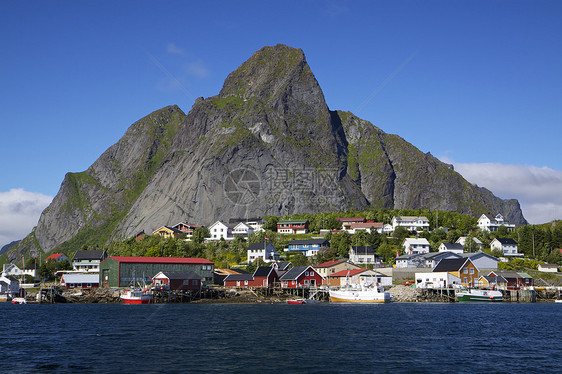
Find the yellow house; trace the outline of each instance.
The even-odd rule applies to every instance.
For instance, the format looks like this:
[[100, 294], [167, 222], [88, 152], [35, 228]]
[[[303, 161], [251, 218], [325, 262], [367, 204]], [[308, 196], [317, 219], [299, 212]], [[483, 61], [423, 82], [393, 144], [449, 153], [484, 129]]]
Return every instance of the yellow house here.
[[436, 266], [433, 270], [433, 272], [447, 272], [455, 276], [460, 278], [462, 286], [469, 287], [477, 287], [478, 285], [479, 272], [477, 267], [474, 265], [470, 259], [461, 258], [457, 259], [442, 259]]
[[165, 226], [153, 231], [153, 235], [157, 235], [161, 236], [165, 238], [176, 238], [180, 236], [183, 232], [177, 229], [171, 227]]
[[360, 267], [350, 263], [346, 260], [333, 260], [331, 261], [325, 262], [314, 267], [315, 270], [321, 275], [324, 280], [324, 284], [330, 284], [328, 276], [335, 273], [339, 272], [343, 270], [353, 269], [357, 269]]

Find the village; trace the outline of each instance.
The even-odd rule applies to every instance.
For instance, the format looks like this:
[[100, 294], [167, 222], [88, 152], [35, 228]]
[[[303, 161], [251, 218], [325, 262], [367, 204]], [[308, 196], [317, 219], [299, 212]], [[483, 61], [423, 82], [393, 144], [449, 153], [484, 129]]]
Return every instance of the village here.
[[[285, 248], [276, 248], [264, 232], [265, 219], [245, 220], [232, 225], [218, 221], [207, 227], [204, 242], [227, 243], [236, 240], [245, 241], [261, 232], [261, 241], [247, 244], [245, 261], [240, 266], [216, 267], [214, 261], [199, 257], [171, 257], [109, 255], [107, 249], [78, 249], [71, 258], [63, 253], [54, 253], [41, 261], [52, 264], [65, 264], [64, 268], [55, 272], [49, 287], [41, 283], [37, 268], [27, 268], [13, 263], [4, 265], [0, 279], [0, 298], [5, 301], [17, 299], [27, 302], [55, 302], [65, 298], [78, 303], [81, 295], [104, 294], [103, 302], [119, 302], [124, 293], [136, 288], [151, 292], [151, 301], [160, 302], [193, 301], [203, 299], [221, 299], [250, 294], [253, 301], [273, 300], [282, 301], [296, 297], [305, 300], [328, 300], [328, 290], [359, 286], [370, 283], [388, 290], [394, 301], [457, 301], [454, 290], [467, 289], [500, 290], [504, 301], [534, 301], [560, 298], [560, 287], [539, 278], [540, 284], [526, 271], [509, 270], [513, 265], [524, 262], [516, 241], [510, 238], [493, 237], [487, 250], [476, 236], [461, 236], [454, 242], [441, 241], [436, 251], [431, 251], [431, 241], [419, 234], [430, 232], [429, 220], [423, 216], [393, 216], [389, 223], [374, 222], [363, 217], [337, 217], [338, 228], [333, 230], [321, 230], [316, 234], [310, 234], [310, 222], [305, 219], [279, 219], [275, 224], [277, 235], [287, 238]], [[399, 231], [405, 232], [406, 236], [400, 242], [401, 248], [390, 263], [371, 245], [358, 239], [367, 234], [391, 236]], [[153, 231], [151, 235], [141, 232], [134, 239], [137, 243], [151, 236], [179, 240], [191, 241], [202, 226], [182, 222], [172, 226], [163, 226]], [[488, 233], [509, 232], [516, 228], [499, 214], [494, 217], [483, 215], [477, 221], [477, 230]], [[344, 256], [332, 249], [335, 234], [348, 233], [352, 239]], [[538, 262], [536, 271], [554, 275], [558, 273], [558, 265]], [[56, 287], [57, 300], [52, 293]], [[23, 279], [33, 280], [24, 284]], [[302, 239], [303, 234], [311, 237]]]

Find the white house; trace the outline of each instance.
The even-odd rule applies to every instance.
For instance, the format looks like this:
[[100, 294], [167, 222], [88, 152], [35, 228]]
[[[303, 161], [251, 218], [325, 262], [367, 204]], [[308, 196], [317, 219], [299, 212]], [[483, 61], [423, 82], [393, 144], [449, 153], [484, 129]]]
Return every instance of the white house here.
[[250, 221], [246, 222], [246, 225], [250, 227], [253, 231], [255, 233], [262, 231], [263, 231], [263, 226], [265, 222], [263, 219], [262, 220], [252, 221]]
[[0, 278], [0, 293], [5, 293], [16, 294], [19, 292], [20, 284], [19, 285], [19, 280], [12, 276], [1, 275]]
[[27, 269], [20, 269], [16, 264], [10, 263], [12, 264], [4, 264], [3, 266], [2, 275], [7, 276], [21, 277], [23, 274], [23, 276], [28, 275], [32, 277], [37, 278], [37, 269], [33, 268]]
[[430, 249], [430, 245], [427, 239], [423, 238], [405, 238], [402, 244], [406, 254], [418, 254], [429, 253]]
[[404, 255], [396, 258], [396, 268], [431, 268], [435, 267], [440, 260], [445, 259], [457, 258], [461, 258], [461, 255], [451, 252], [446, 251], [444, 252], [433, 252], [422, 254], [416, 254]]
[[340, 286], [353, 285], [366, 285], [377, 284], [383, 286], [392, 286], [392, 276], [385, 275], [375, 271], [367, 269], [354, 269], [353, 271], [349, 271], [350, 275], [345, 277], [342, 277], [340, 281]]
[[274, 262], [279, 260], [279, 254], [275, 252], [275, 247], [271, 243], [268, 242], [264, 243], [252, 243], [248, 246], [247, 253], [247, 258], [248, 262], [252, 262], [259, 258], [260, 258], [265, 262]]
[[464, 252], [464, 247], [459, 243], [440, 243], [442, 244], [438, 247], [439, 252], [443, 252], [447, 251], [456, 253], [460, 254]]
[[250, 235], [254, 232], [253, 228], [248, 225], [247, 223], [241, 222], [240, 222], [233, 228], [232, 233], [235, 236], [247, 237]]
[[486, 231], [498, 231], [499, 227], [504, 226], [506, 227], [508, 231], [513, 231], [516, 225], [511, 224], [504, 220], [503, 216], [501, 214], [497, 214], [494, 218], [490, 218], [483, 213], [478, 220], [477, 225], [481, 230]]
[[383, 223], [377, 222], [360, 222], [356, 223], [351, 223], [348, 225], [347, 232], [351, 234], [354, 234], [360, 231], [365, 231], [369, 233], [374, 232], [382, 233], [383, 229]]
[[232, 229], [220, 221], [216, 221], [216, 222], [212, 224], [209, 228], [210, 238], [206, 238], [209, 240], [218, 240], [222, 239], [227, 240], [233, 240], [234, 238], [232, 231]]
[[351, 246], [349, 254], [349, 259], [351, 263], [358, 264], [370, 264], [375, 266], [379, 266], [382, 264], [382, 260], [380, 256], [375, 253], [374, 249], [370, 246]]
[[490, 244], [491, 250], [500, 250], [504, 257], [523, 257], [524, 254], [518, 254], [518, 244], [515, 240], [508, 238], [495, 238]]
[[558, 265], [556, 264], [539, 264], [538, 267], [538, 271], [545, 272], [557, 273], [558, 271]]
[[[480, 250], [483, 248], [483, 244], [478, 238], [472, 237], [472, 242], [474, 242], [476, 244], [477, 248], [468, 248], [466, 249], [470, 252], [477, 249]], [[455, 242], [460, 244], [465, 248], [468, 246], [466, 245], [465, 244], [467, 238], [466, 236], [462, 236]], [[468, 243], [469, 246], [472, 244]]]
[[395, 230], [391, 224], [384, 224], [382, 230], [384, 234], [389, 235]]
[[432, 272], [428, 273], [415, 273], [415, 280], [416, 288], [444, 288], [451, 287], [454, 285], [461, 285], [461, 281], [460, 277], [454, 275], [448, 272]]
[[422, 216], [394, 216], [392, 219], [393, 230], [400, 226], [405, 228], [409, 231], [418, 231], [429, 230], [429, 221], [426, 217]]

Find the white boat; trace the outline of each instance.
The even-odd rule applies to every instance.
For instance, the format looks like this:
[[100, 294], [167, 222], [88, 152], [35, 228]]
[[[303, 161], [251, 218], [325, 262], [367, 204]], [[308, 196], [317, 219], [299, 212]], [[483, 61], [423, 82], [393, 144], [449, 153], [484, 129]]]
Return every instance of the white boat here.
[[153, 295], [145, 289], [127, 289], [120, 297], [125, 304], [148, 304], [153, 302]]
[[461, 289], [456, 291], [456, 296], [459, 302], [503, 302], [503, 295], [501, 291], [495, 290], [469, 289]]
[[556, 298], [555, 303], [562, 303], [562, 299], [557, 299]]
[[12, 304], [27, 304], [27, 302], [25, 298], [21, 297], [13, 297], [11, 301]]
[[353, 285], [351, 284], [336, 290], [337, 289], [330, 289], [329, 292], [331, 302], [358, 303], [387, 303], [392, 301], [391, 298], [390, 293], [385, 291], [383, 287], [377, 284], [371, 284]]

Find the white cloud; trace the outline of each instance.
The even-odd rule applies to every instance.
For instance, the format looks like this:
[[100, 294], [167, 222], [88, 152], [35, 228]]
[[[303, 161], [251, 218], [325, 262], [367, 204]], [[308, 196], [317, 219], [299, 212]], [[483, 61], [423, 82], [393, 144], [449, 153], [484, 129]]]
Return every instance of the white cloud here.
[[556, 170], [546, 167], [541, 167], [522, 165], [509, 165], [493, 163], [457, 163], [441, 156], [443, 162], [452, 163], [457, 171], [469, 182], [488, 189], [498, 196], [505, 199], [514, 198], [519, 199], [525, 218], [532, 224], [538, 224], [552, 221], [554, 219], [560, 219], [562, 215], [562, 171]]
[[183, 48], [179, 47], [174, 43], [169, 43], [167, 46], [167, 52], [171, 54], [178, 55], [185, 55], [186, 53], [186, 52]]
[[186, 70], [189, 74], [198, 78], [203, 78], [207, 77], [210, 73], [210, 69], [200, 60], [197, 60], [186, 65]]
[[49, 205], [53, 198], [52, 196], [48, 196], [40, 193], [29, 192], [22, 189], [12, 189], [7, 192], [0, 192], [0, 248], [15, 240], [23, 239], [26, 235], [30, 233], [33, 227], [37, 225], [41, 212]]

